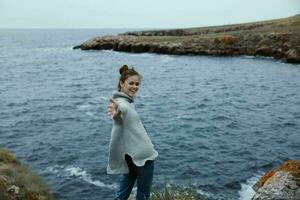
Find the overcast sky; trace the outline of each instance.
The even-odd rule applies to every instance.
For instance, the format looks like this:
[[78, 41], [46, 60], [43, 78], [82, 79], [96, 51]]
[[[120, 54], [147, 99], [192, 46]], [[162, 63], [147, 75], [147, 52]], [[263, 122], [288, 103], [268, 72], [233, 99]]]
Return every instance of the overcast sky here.
[[300, 14], [300, 0], [0, 0], [0, 28], [177, 28], [207, 26], [239, 23], [256, 21], [286, 17]]

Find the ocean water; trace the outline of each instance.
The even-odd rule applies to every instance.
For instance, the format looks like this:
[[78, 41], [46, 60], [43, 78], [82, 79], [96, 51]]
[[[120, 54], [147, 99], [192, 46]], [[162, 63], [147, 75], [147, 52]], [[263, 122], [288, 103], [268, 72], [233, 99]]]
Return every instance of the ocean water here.
[[300, 159], [300, 65], [292, 65], [271, 59], [250, 57], [221, 57], [158, 55], [145, 53], [137, 54], [109, 51], [89, 51], [73, 50], [72, 47], [94, 36], [119, 33], [127, 30], [91, 29], [81, 30], [0, 30], [0, 147], [9, 149], [23, 162], [39, 174], [50, 186], [57, 200], [100, 200], [113, 199], [115, 184], [118, 176], [106, 174], [108, 147], [112, 122], [106, 115], [107, 104], [112, 92], [117, 86], [118, 70], [123, 63], [134, 67], [144, 76], [135, 102], [136, 108], [155, 147], [160, 155], [155, 162], [154, 187], [161, 187], [166, 179], [170, 185], [175, 184], [183, 187], [191, 185], [209, 200], [249, 200], [253, 194], [252, 186], [263, 173], [289, 159]]

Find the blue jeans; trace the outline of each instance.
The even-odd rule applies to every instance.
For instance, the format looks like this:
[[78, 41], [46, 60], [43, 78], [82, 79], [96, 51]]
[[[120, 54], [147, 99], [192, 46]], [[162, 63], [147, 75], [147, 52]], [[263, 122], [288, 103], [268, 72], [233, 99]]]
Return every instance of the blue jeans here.
[[117, 189], [115, 193], [115, 200], [126, 200], [129, 198], [136, 179], [137, 181], [137, 189], [136, 200], [148, 200], [150, 195], [150, 191], [152, 183], [153, 178], [154, 166], [154, 161], [152, 160], [147, 160], [144, 166], [139, 167], [134, 164], [131, 157], [130, 156], [126, 154], [125, 157], [129, 170], [129, 173], [125, 174], [122, 174], [119, 180], [117, 185]]

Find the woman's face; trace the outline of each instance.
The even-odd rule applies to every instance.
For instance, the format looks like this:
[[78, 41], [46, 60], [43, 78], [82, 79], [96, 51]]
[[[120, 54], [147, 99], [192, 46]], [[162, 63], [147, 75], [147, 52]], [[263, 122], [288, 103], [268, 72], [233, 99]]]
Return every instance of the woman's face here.
[[137, 92], [139, 88], [140, 82], [139, 77], [136, 75], [131, 75], [133, 76], [129, 76], [124, 82], [125, 83], [120, 82], [121, 90], [123, 92], [127, 94], [128, 96], [133, 97]]

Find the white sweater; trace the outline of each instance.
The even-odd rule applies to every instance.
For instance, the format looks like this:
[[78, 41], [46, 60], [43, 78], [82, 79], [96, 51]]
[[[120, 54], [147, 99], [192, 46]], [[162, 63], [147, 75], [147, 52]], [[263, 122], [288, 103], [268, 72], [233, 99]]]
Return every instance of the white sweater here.
[[109, 147], [109, 152], [107, 170], [107, 174], [124, 174], [129, 172], [127, 164], [125, 160], [125, 154], [130, 155], [135, 165], [139, 166], [143, 166], [147, 160], [155, 160], [159, 153], [155, 150], [153, 145], [140, 119], [138, 114], [135, 110], [134, 103], [133, 105], [134, 99], [126, 94], [126, 93], [114, 90], [112, 94], [112, 98], [118, 103], [118, 108], [117, 115], [113, 119], [113, 124], [111, 133], [111, 137]]

